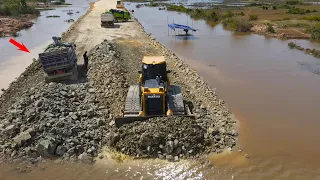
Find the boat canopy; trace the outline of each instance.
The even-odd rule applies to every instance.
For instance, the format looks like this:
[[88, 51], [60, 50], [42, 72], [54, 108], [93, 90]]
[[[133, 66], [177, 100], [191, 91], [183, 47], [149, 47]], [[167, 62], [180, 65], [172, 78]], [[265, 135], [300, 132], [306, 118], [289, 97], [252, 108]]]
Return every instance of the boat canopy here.
[[176, 28], [182, 29], [187, 32], [187, 31], [191, 30], [192, 31], [196, 31], [198, 30], [194, 29], [189, 26], [183, 25], [172, 23], [173, 24], [168, 24], [168, 28], [169, 27], [175, 31]]

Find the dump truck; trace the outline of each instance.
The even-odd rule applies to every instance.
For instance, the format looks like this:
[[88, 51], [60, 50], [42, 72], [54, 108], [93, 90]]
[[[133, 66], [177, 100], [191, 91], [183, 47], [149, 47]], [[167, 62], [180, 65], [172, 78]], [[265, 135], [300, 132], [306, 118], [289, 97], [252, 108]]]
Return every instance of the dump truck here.
[[109, 13], [102, 13], [101, 16], [101, 27], [113, 27], [114, 25], [115, 18], [114, 18], [113, 14]]
[[39, 60], [42, 67], [46, 74], [45, 78], [47, 82], [53, 81], [72, 80], [78, 80], [77, 59], [75, 50], [76, 46], [74, 44], [70, 43], [64, 43], [61, 41], [61, 37], [52, 37], [52, 38], [54, 42], [48, 46], [47, 47], [44, 52], [39, 54]]
[[142, 70], [137, 72], [140, 74], [139, 81], [137, 85], [130, 85], [126, 98], [124, 110], [122, 116], [115, 118], [115, 123], [117, 127], [119, 127], [126, 123], [130, 123], [136, 121], [140, 121], [145, 120], [151, 117], [179, 116], [195, 118], [191, 112], [189, 106], [185, 102], [179, 86], [171, 84], [168, 75], [171, 71], [167, 69], [166, 62], [164, 56], [145, 56], [142, 61]]
[[109, 13], [113, 14], [114, 18], [115, 18], [115, 22], [123, 21], [127, 21], [132, 18], [131, 17], [131, 16], [129, 12], [125, 10], [115, 9], [111, 9], [105, 13]]

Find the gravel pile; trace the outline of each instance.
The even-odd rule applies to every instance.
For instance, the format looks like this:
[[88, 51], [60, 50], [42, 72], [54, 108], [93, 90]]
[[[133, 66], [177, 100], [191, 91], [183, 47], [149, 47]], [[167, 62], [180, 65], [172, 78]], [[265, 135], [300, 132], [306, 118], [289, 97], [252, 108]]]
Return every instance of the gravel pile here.
[[[125, 45], [121, 48], [104, 41], [89, 52], [89, 59], [88, 82], [76, 84], [45, 83], [43, 77], [43, 71], [36, 62], [15, 82], [4, 93], [0, 98], [0, 112], [4, 112], [0, 116], [0, 159], [5, 160], [21, 159], [29, 161], [36, 162], [45, 157], [60, 157], [64, 159], [76, 159], [86, 162], [91, 162], [101, 150], [103, 145], [107, 145], [125, 154], [140, 158], [158, 158], [176, 161], [182, 158], [188, 158], [197, 157], [204, 153], [214, 152], [218, 153], [225, 149], [231, 149], [236, 143], [235, 121], [225, 107], [223, 101], [217, 98], [214, 91], [201, 80], [195, 71], [190, 69], [163, 47], [161, 51], [168, 59], [169, 68], [175, 72], [171, 76], [172, 82], [180, 86], [184, 97], [195, 115], [195, 119], [181, 117], [153, 118], [143, 122], [137, 122], [125, 125], [120, 128], [116, 128], [114, 118], [122, 115], [125, 100], [129, 84], [134, 84], [138, 79], [137, 68], [140, 68], [141, 58], [141, 47]], [[28, 89], [17, 88], [22, 87], [28, 81]], [[150, 46], [146, 46], [146, 52], [150, 51]]]
[[115, 146], [118, 150], [127, 154], [134, 155], [138, 157], [149, 157], [173, 160], [177, 160], [182, 157], [188, 157], [196, 155], [200, 152], [205, 150], [205, 144], [209, 143], [205, 141], [204, 136], [206, 131], [190, 119], [178, 117], [172, 117], [168, 118], [154, 118], [142, 123], [135, 123], [123, 126], [118, 130], [118, 134], [115, 135], [114, 140], [111, 145]]
[[[115, 56], [116, 52], [110, 49], [112, 47], [105, 42], [103, 44], [96, 47], [90, 55], [90, 68], [88, 74], [88, 82], [79, 84], [45, 83], [43, 78], [35, 78], [34, 76], [42, 77], [44, 74], [38, 62], [33, 63], [23, 75], [7, 89], [1, 97], [1, 104], [6, 106], [5, 110], [1, 108], [4, 113], [0, 118], [0, 131], [3, 135], [0, 138], [0, 159], [5, 160], [21, 159], [33, 162], [37, 162], [44, 157], [60, 157], [63, 159], [78, 159], [85, 162], [91, 162], [95, 156], [97, 156], [105, 142], [105, 136], [114, 122], [111, 113], [113, 109], [117, 110], [120, 108], [109, 108], [113, 104], [118, 104], [113, 102], [116, 96], [122, 97], [119, 93], [117, 85], [125, 87], [125, 85], [118, 82], [119, 71]], [[24, 82], [28, 82], [28, 89], [24, 90], [22, 87]], [[29, 81], [30, 79], [39, 79], [33, 83]], [[94, 86], [103, 88], [97, 90]], [[6, 101], [11, 100], [10, 105]], [[29, 74], [33, 74], [31, 78]]]
[[0, 147], [1, 155], [11, 158], [17, 158], [34, 161], [38, 161], [42, 157], [62, 156], [65, 160], [71, 157], [78, 157], [81, 153], [86, 153], [90, 156], [96, 156], [102, 145], [101, 142], [103, 135], [105, 121], [103, 115], [105, 107], [98, 105], [94, 97], [94, 91], [86, 84], [67, 85], [52, 83], [48, 84], [40, 83], [36, 87], [26, 90], [19, 100], [10, 107], [5, 115], [1, 117], [0, 132], [4, 135], [0, 137]]
[[127, 124], [114, 131], [111, 138], [109, 138], [109, 145], [119, 151], [125, 154], [141, 158], [155, 158], [166, 159], [170, 161], [177, 161], [181, 158], [193, 158], [205, 153], [220, 153], [226, 149], [231, 150], [236, 144], [236, 139], [237, 133], [234, 129], [234, 122], [226, 118], [225, 119], [221, 118], [212, 119], [209, 112], [203, 107], [194, 111], [196, 118], [180, 117], [153, 118], [143, 122], [136, 122], [131, 124]]

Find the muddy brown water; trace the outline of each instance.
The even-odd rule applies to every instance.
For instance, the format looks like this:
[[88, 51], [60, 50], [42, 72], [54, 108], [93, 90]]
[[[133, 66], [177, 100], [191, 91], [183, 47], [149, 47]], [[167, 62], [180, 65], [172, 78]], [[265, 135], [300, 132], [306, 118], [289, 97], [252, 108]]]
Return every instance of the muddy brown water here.
[[[167, 47], [183, 58], [204, 77], [205, 81], [215, 88], [222, 99], [226, 101], [229, 108], [240, 121], [240, 147], [252, 156], [248, 176], [257, 179], [279, 178], [298, 179], [315, 179], [320, 178], [320, 144], [318, 139], [320, 135], [318, 130], [320, 126], [318, 109], [320, 102], [320, 76], [316, 74], [320, 68], [320, 60], [297, 50], [291, 50], [287, 45], [289, 41], [249, 34], [237, 34], [224, 30], [221, 25], [211, 26], [202, 21], [193, 21], [187, 16], [181, 13], [160, 11], [156, 8], [142, 8], [136, 9], [132, 7], [135, 11], [135, 16], [140, 20], [146, 31]], [[173, 36], [175, 32], [168, 30], [167, 22], [188, 25], [200, 30], [188, 39]], [[319, 49], [319, 44], [303, 40], [291, 40], [304, 47]], [[240, 177], [247, 171], [241, 169], [238, 173]], [[176, 34], [183, 33], [177, 29]], [[149, 16], [146, 14], [154, 14]]]
[[[303, 52], [289, 49], [286, 41], [255, 35], [234, 34], [225, 30], [219, 25], [211, 27], [203, 21], [192, 21], [188, 16], [174, 12], [160, 11], [156, 8], [142, 8], [136, 9], [133, 2], [127, 8], [136, 10], [134, 14], [144, 26], [146, 31], [150, 33], [160, 42], [176, 53], [200, 73], [200, 74], [212, 87], [217, 88], [217, 92], [240, 121], [240, 138], [238, 143], [243, 152], [234, 151], [208, 157], [213, 166], [206, 165], [200, 161], [183, 161], [176, 163], [170, 163], [154, 160], [142, 160], [117, 163], [109, 158], [104, 158], [93, 165], [73, 164], [45, 163], [29, 169], [23, 165], [15, 164], [0, 164], [0, 179], [118, 179], [267, 179], [320, 179], [320, 144], [318, 139], [320, 135], [319, 127], [320, 127], [318, 108], [320, 103], [320, 76], [314, 73], [320, 69], [320, 60]], [[189, 40], [184, 40], [180, 37], [168, 36], [167, 19], [172, 22], [192, 25], [199, 30]], [[295, 40], [304, 47], [319, 48], [319, 44], [301, 40]], [[243, 153], [247, 153], [251, 156], [249, 161], [243, 157]]]

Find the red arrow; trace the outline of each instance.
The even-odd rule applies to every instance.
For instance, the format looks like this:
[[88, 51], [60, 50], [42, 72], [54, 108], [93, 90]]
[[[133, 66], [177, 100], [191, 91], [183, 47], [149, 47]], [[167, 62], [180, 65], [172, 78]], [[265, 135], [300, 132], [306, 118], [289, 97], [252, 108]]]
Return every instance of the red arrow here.
[[30, 52], [24, 44], [22, 42], [21, 44], [14, 40], [15, 39], [10, 38], [9, 42], [16, 46], [17, 48], [18, 46], [18, 50], [19, 50], [30, 53]]

